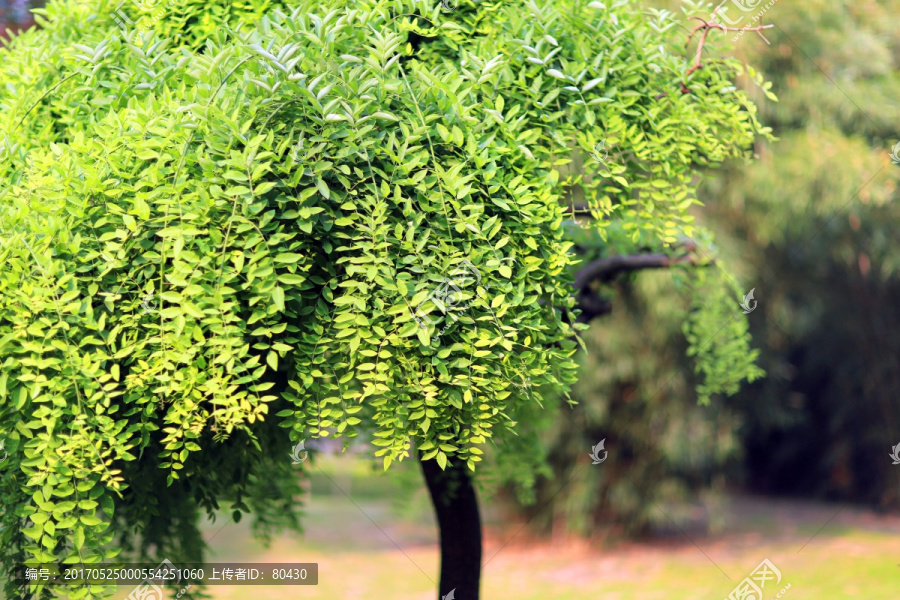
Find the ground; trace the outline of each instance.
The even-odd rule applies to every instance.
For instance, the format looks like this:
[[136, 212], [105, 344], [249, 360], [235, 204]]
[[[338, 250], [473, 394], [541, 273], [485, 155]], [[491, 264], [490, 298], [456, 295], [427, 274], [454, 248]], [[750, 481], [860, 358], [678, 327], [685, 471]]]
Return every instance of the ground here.
[[[777, 586], [771, 581], [764, 590], [764, 600], [780, 596], [788, 600], [836, 600], [840, 599], [897, 600], [900, 578], [900, 515], [880, 515], [865, 509], [838, 504], [815, 503], [742, 496], [729, 499], [724, 515], [727, 526], [723, 533], [710, 536], [672, 537], [651, 543], [620, 543], [527, 539], [519, 526], [487, 529], [482, 600], [676, 600], [722, 600], [764, 559], [770, 560], [783, 574]], [[424, 491], [416, 491], [399, 506], [390, 496], [404, 493], [397, 479], [370, 472], [357, 460], [343, 457], [316, 460], [303, 537], [287, 534], [276, 537], [268, 549], [252, 539], [248, 521], [235, 524], [225, 517], [204, 529], [213, 551], [208, 562], [318, 562], [320, 585], [301, 587], [209, 587], [213, 599], [296, 600], [434, 600], [438, 569], [437, 532]], [[489, 504], [485, 499], [488, 522], [493, 521]], [[117, 598], [125, 598], [130, 590], [123, 588]]]

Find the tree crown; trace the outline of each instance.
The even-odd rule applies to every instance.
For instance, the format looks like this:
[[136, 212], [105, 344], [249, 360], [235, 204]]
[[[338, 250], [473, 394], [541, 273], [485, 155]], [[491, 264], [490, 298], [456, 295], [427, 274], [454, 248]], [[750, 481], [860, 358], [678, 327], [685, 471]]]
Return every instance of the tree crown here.
[[[571, 386], [576, 374], [572, 239], [587, 240], [595, 255], [647, 248], [667, 249], [681, 237], [698, 235], [691, 213], [699, 169], [746, 154], [759, 126], [752, 103], [732, 85], [740, 63], [715, 60], [685, 81], [684, 49], [672, 40], [676, 21], [666, 11], [645, 14], [630, 2], [463, 3], [454, 10], [417, 1], [307, 2], [289, 10], [274, 3], [206, 3], [179, 1], [146, 33], [120, 30], [108, 2], [51, 2], [41, 15], [41, 29], [23, 33], [3, 51], [2, 81], [12, 93], [1, 105], [5, 150], [0, 208], [0, 421], [10, 458], [3, 471], [3, 561], [105, 561], [132, 547], [131, 532], [141, 533], [141, 553], [153, 546], [178, 558], [195, 554], [201, 543], [193, 523], [199, 507], [211, 513], [222, 500], [257, 514], [262, 525], [291, 520], [296, 483], [280, 443], [315, 436], [368, 434], [387, 467], [414, 448], [426, 459], [465, 461], [473, 470], [490, 438], [512, 441], [516, 422]], [[741, 378], [756, 376], [743, 320], [726, 319], [725, 341], [715, 342], [710, 316], [724, 316], [733, 290], [723, 279], [706, 298], [701, 284], [687, 332], [705, 380], [700, 393], [733, 392]], [[565, 202], [584, 202], [592, 220], [579, 219]], [[720, 275], [692, 275], [698, 283]]]

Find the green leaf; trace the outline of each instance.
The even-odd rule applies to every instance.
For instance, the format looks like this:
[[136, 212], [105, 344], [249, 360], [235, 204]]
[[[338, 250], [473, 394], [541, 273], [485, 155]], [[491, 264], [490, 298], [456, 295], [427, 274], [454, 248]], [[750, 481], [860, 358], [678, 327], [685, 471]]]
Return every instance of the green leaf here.
[[272, 293], [272, 300], [275, 306], [279, 311], [284, 312], [285, 310], [285, 294], [283, 288], [276, 286]]
[[330, 199], [330, 189], [326, 182], [321, 178], [316, 178], [316, 186], [319, 191], [326, 199]]
[[253, 190], [255, 195], [262, 195], [274, 188], [277, 184], [277, 182], [268, 181], [261, 183]]
[[302, 260], [305, 257], [301, 254], [286, 252], [284, 253], [280, 253], [274, 256], [273, 260], [277, 263], [290, 264], [294, 264]]
[[306, 281], [305, 277], [298, 275], [286, 273], [278, 276], [278, 281], [284, 284], [293, 286], [302, 284]]

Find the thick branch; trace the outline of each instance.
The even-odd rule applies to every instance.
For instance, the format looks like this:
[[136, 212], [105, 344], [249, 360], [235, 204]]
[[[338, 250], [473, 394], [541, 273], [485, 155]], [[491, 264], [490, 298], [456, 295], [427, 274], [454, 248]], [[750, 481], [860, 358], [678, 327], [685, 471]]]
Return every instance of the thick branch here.
[[576, 308], [581, 311], [577, 318], [577, 322], [583, 323], [587, 323], [598, 317], [608, 314], [612, 311], [612, 302], [603, 298], [590, 288], [587, 288], [577, 295], [577, 301]]
[[614, 256], [595, 260], [579, 270], [575, 277], [574, 285], [577, 291], [582, 291], [588, 288], [593, 281], [606, 282], [622, 272], [659, 268], [667, 268], [680, 263], [688, 263], [696, 266], [694, 258], [688, 254], [673, 257], [663, 254], [635, 254]]
[[610, 301], [600, 296], [591, 286], [595, 282], [607, 282], [621, 273], [645, 269], [668, 268], [674, 265], [685, 263], [695, 266], [704, 266], [712, 263], [699, 263], [691, 253], [697, 247], [693, 241], [687, 240], [680, 244], [688, 253], [677, 256], [673, 256], [657, 253], [622, 255], [603, 258], [590, 262], [576, 273], [574, 284], [576, 295], [576, 308], [581, 311], [578, 317], [578, 322], [585, 323], [611, 312], [612, 306]]

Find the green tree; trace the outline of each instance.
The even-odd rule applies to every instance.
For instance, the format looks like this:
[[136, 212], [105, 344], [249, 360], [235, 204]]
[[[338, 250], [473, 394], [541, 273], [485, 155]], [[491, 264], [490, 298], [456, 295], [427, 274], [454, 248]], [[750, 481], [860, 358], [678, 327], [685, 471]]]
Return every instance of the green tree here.
[[[624, 2], [463, 3], [455, 9], [418, 2], [306, 3], [288, 9], [266, 1], [238, 4], [178, 0], [140, 16], [137, 7], [95, 2], [52, 1], [38, 18], [42, 27], [17, 36], [2, 53], [2, 114], [4, 151], [0, 197], [0, 423], [9, 457], [2, 470], [2, 560], [6, 567], [28, 562], [97, 562], [132, 556], [198, 560], [202, 550], [196, 519], [226, 505], [236, 519], [251, 511], [263, 535], [273, 526], [298, 526], [294, 496], [300, 484], [285, 456], [290, 445], [309, 438], [366, 436], [387, 467], [413, 453], [420, 459], [441, 528], [441, 592], [477, 599], [480, 573], [480, 519], [471, 477], [488, 444], [495, 444], [523, 482], [542, 457], [522, 439], [540, 424], [541, 402], [565, 392], [575, 381], [578, 324], [604, 312], [594, 288], [613, 263], [644, 264], [646, 254], [679, 257], [681, 237], [703, 237], [693, 224], [697, 170], [746, 155], [761, 127], [746, 93], [733, 89], [741, 63], [722, 59], [690, 74], [673, 16]], [[747, 357], [746, 322], [729, 314], [733, 293], [719, 285], [715, 303], [698, 299], [685, 327], [705, 398], [758, 374]], [[50, 596], [61, 589], [10, 583], [9, 594]], [[74, 598], [104, 596], [110, 588], [85, 585], [67, 592]]]

